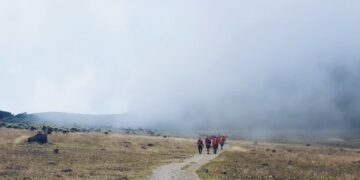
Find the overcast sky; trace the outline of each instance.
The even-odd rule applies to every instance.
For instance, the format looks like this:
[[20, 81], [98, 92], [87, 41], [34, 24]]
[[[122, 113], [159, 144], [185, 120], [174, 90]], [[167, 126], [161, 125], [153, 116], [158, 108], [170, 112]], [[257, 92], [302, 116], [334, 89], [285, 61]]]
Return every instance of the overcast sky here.
[[359, 87], [360, 27], [360, 1], [301, 0], [297, 1], [282, 0], [276, 1], [251, 0], [217, 1], [208, 0], [190, 1], [84, 0], [57, 0], [51, 1], [29, 0], [0, 0], [0, 109], [15, 112], [35, 112], [58, 111], [97, 114], [135, 112], [151, 119], [183, 119], [224, 119], [247, 122], [274, 121], [286, 118], [295, 121], [309, 117], [334, 121], [346, 119], [344, 113], [359, 113], [358, 107], [360, 100], [357, 91]]

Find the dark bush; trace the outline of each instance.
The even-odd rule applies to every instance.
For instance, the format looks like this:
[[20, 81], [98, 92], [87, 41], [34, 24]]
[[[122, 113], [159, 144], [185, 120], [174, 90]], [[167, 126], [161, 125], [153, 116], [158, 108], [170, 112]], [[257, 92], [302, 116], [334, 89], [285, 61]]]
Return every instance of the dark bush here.
[[52, 134], [52, 133], [54, 130], [54, 128], [53, 128], [49, 126], [48, 125], [46, 132], [48, 134]]
[[30, 129], [32, 131], [37, 130], [37, 127], [33, 126], [31, 126]]
[[81, 131], [77, 128], [72, 128], [71, 127], [70, 132], [78, 132]]
[[71, 131], [67, 130], [62, 130], [62, 133], [65, 134], [69, 133]]

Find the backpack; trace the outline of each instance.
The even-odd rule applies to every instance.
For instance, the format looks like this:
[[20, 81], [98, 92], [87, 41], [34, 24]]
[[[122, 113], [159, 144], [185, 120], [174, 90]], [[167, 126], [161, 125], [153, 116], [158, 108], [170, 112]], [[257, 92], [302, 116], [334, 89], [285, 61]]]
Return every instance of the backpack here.
[[213, 146], [214, 145], [218, 145], [218, 143], [217, 138], [213, 138], [212, 141]]

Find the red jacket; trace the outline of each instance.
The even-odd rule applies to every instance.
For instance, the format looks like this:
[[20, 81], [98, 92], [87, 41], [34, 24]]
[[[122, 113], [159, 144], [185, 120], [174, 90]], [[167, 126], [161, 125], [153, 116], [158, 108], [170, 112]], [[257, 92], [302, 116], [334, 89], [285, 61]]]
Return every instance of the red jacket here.
[[220, 144], [223, 144], [224, 142], [224, 137], [222, 136], [220, 136], [219, 141]]
[[218, 145], [218, 141], [216, 137], [215, 136], [212, 140], [213, 147], [214, 145], [217, 146]]

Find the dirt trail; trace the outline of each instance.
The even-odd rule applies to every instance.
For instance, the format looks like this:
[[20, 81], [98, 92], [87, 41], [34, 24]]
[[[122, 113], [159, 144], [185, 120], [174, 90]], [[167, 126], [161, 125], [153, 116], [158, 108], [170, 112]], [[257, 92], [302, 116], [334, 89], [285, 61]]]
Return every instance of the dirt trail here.
[[183, 162], [177, 163], [173, 163], [161, 166], [154, 171], [152, 177], [151, 175], [150, 180], [198, 180], [200, 179], [195, 172], [196, 170], [213, 159], [219, 155], [222, 151], [218, 151], [219, 153], [215, 155], [213, 154], [207, 155], [206, 153], [201, 155], [196, 154], [192, 157], [184, 160]]
[[18, 137], [13, 141], [14, 147], [17, 143], [18, 144], [25, 142], [26, 142], [26, 141], [29, 137], [30, 136], [23, 135]]
[[221, 153], [225, 151], [235, 151], [248, 152], [249, 150], [239, 146], [226, 145], [223, 150], [218, 149], [218, 154], [214, 155], [214, 154], [207, 155], [206, 153], [201, 155], [197, 154], [190, 158], [186, 159], [182, 162], [176, 163], [172, 163], [165, 165], [161, 166], [153, 171], [153, 173], [151, 177], [150, 176], [150, 180], [199, 180], [201, 179], [197, 176], [196, 171], [198, 169], [202, 166], [206, 164], [211, 160], [215, 158]]

